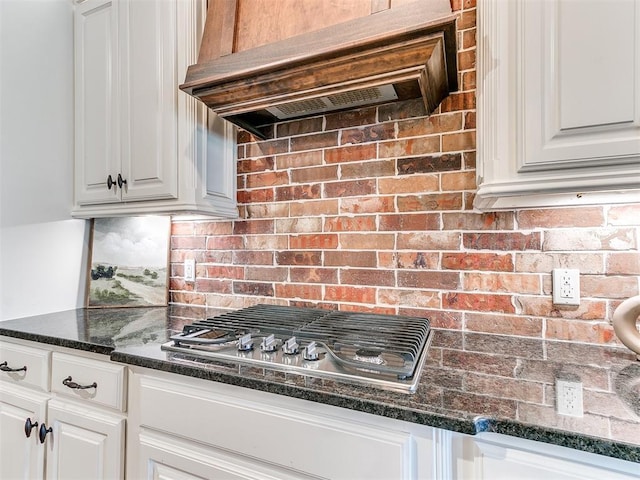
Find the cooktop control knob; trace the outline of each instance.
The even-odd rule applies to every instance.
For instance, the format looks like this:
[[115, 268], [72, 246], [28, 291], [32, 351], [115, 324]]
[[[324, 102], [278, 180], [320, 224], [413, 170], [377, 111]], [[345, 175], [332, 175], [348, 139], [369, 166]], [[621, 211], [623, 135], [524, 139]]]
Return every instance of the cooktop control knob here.
[[285, 354], [290, 355], [294, 355], [299, 353], [299, 345], [296, 340], [295, 336], [293, 336], [285, 341], [283, 344], [282, 349]]
[[271, 334], [266, 337], [264, 337], [261, 343], [260, 347], [262, 351], [267, 352], [273, 352], [277, 350], [277, 345], [274, 334]]
[[314, 361], [319, 359], [319, 354], [316, 347], [316, 342], [312, 340], [303, 350], [303, 358], [306, 360]]
[[253, 349], [253, 341], [250, 333], [247, 333], [239, 338], [238, 341], [238, 350], [241, 351], [249, 351]]

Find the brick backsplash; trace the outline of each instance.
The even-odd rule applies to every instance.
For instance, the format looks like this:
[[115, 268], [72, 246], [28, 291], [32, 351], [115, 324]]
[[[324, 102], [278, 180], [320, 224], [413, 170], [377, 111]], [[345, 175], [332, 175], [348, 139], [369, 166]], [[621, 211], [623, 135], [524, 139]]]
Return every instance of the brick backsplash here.
[[[430, 117], [418, 101], [370, 107], [276, 125], [269, 140], [260, 141], [243, 131], [238, 134], [238, 220], [173, 221], [171, 244], [171, 303], [240, 309], [258, 302], [368, 311], [429, 317], [435, 327], [527, 337], [550, 338], [582, 343], [616, 343], [610, 322], [614, 310], [621, 300], [639, 293], [640, 259], [640, 205], [607, 205], [476, 214], [472, 206], [475, 190], [475, 0], [451, 0], [459, 14], [459, 91], [450, 95]], [[551, 303], [551, 270], [556, 267], [581, 269], [581, 306], [561, 309]], [[196, 258], [196, 283], [184, 283], [182, 265], [184, 258]]]

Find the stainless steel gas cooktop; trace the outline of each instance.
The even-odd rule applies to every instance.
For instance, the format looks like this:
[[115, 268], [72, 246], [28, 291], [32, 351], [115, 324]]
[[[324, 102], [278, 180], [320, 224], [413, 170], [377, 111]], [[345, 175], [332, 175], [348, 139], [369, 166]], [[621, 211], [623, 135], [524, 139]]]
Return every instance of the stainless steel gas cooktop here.
[[269, 369], [403, 392], [415, 392], [431, 338], [430, 322], [424, 318], [266, 305], [257, 305], [186, 325], [182, 332], [171, 337], [171, 341], [161, 346], [163, 350], [181, 353], [191, 357], [213, 359], [218, 361], [257, 366]]

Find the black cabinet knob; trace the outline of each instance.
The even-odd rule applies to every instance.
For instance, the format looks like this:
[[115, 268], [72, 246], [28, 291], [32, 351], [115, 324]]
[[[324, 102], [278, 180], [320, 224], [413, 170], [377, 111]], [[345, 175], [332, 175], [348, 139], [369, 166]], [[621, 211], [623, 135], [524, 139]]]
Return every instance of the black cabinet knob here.
[[122, 189], [124, 187], [122, 186], [127, 184], [127, 180], [125, 179], [123, 179], [122, 175], [119, 173], [117, 177], [117, 179], [118, 187]]
[[111, 190], [111, 188], [115, 186], [116, 182], [113, 179], [111, 175], [108, 175], [107, 182], [108, 189]]
[[39, 437], [40, 443], [44, 443], [46, 438], [46, 435], [51, 432], [52, 432], [52, 428], [51, 427], [47, 428], [44, 422], [40, 426], [39, 433]]
[[24, 430], [25, 428], [25, 434], [27, 438], [29, 438], [31, 434], [32, 430], [38, 426], [38, 422], [34, 422], [29, 418], [26, 419]]

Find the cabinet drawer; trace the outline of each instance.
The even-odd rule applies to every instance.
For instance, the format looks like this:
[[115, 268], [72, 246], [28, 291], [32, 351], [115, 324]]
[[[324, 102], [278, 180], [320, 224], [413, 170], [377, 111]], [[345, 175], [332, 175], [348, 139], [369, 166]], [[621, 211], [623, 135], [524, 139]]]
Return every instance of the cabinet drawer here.
[[[111, 363], [107, 361], [94, 360], [77, 356], [54, 352], [52, 360], [51, 391], [95, 404], [112, 408], [121, 411], [126, 410], [126, 403], [125, 396], [126, 392], [125, 381], [126, 370], [124, 366]], [[74, 384], [89, 388], [74, 388]]]
[[44, 391], [49, 391], [49, 371], [51, 352], [44, 349], [34, 348], [7, 342], [0, 342], [0, 364], [3, 364], [3, 368], [17, 369], [19, 371], [8, 372], [4, 371], [0, 371], [0, 379], [18, 384], [35, 388]]

